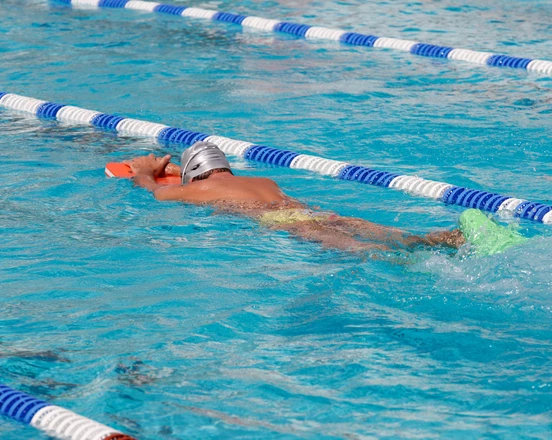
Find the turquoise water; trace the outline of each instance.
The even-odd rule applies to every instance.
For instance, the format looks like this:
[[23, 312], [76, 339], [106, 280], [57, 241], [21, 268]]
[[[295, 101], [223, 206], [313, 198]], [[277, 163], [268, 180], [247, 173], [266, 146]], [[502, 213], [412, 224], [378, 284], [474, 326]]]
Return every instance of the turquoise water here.
[[[0, 323], [0, 376], [4, 383], [143, 439], [229, 438], [550, 438], [552, 417], [551, 274], [552, 234], [550, 226], [519, 221], [520, 232], [532, 237], [530, 244], [490, 258], [456, 257], [441, 251], [415, 251], [403, 266], [329, 250], [264, 229], [247, 219], [214, 214], [210, 209], [157, 202], [129, 182], [104, 178], [104, 163], [151, 152], [180, 154], [178, 150], [141, 139], [48, 121], [0, 109]], [[400, 52], [353, 47], [249, 31], [234, 25], [123, 11], [79, 11], [50, 2], [6, 0], [0, 3], [0, 90], [322, 156], [550, 203], [552, 176], [550, 149], [552, 79], [519, 71], [416, 57]], [[170, 2], [449, 45], [552, 60], [552, 8], [548, 2], [482, 1], [470, 6], [452, 2], [300, 2], [177, 2]], [[461, 209], [385, 189], [335, 180], [309, 173], [231, 159], [239, 174], [274, 178], [288, 194], [324, 208], [420, 233], [455, 226]], [[2, 439], [47, 438], [34, 430], [1, 417], [0, 430]]]

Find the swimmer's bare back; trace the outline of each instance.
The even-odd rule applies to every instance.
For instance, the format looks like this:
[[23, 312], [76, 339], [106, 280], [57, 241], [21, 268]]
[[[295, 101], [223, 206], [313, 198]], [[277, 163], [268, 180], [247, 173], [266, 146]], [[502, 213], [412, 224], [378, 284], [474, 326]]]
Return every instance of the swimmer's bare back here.
[[211, 175], [208, 179], [191, 182], [185, 185], [177, 185], [160, 187], [153, 192], [157, 200], [177, 200], [200, 204], [226, 201], [232, 204], [247, 203], [263, 204], [269, 206], [273, 206], [275, 210], [281, 205], [288, 205], [292, 200], [284, 194], [275, 182], [269, 179], [235, 176], [228, 172], [219, 172]]

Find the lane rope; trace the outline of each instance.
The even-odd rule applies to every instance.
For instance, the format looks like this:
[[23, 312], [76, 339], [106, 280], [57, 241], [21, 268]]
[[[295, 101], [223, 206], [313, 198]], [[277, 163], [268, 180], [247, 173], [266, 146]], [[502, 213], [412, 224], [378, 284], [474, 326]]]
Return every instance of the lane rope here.
[[66, 440], [136, 440], [132, 437], [124, 434], [119, 431], [65, 409], [16, 390], [4, 384], [0, 384], [0, 414], [22, 423], [32, 426], [42, 431], [51, 437]]
[[434, 58], [441, 58], [497, 67], [517, 68], [546, 75], [552, 77], [552, 61], [518, 57], [488, 52], [484, 52], [407, 40], [370, 35], [289, 22], [192, 7], [170, 5], [154, 2], [131, 0], [55, 0], [75, 7], [92, 8], [118, 8], [146, 12], [154, 12], [178, 16], [205, 19], [230, 23], [253, 28], [268, 32], [272, 31], [290, 34], [309, 39], [333, 40], [350, 45], [392, 49], [409, 52], [415, 55]]
[[0, 106], [33, 114], [40, 118], [48, 118], [83, 125], [89, 125], [127, 135], [153, 138], [163, 145], [177, 144], [189, 146], [198, 141], [208, 141], [214, 143], [226, 154], [245, 158], [254, 161], [296, 169], [302, 169], [345, 180], [401, 190], [409, 194], [433, 199], [448, 204], [478, 209], [492, 213], [500, 211], [511, 211], [514, 216], [552, 225], [552, 206], [541, 203], [480, 190], [457, 186], [443, 182], [429, 180], [418, 177], [378, 170], [341, 161], [333, 160], [233, 139], [130, 118], [126, 118], [71, 106], [64, 105], [9, 93], [0, 92]]

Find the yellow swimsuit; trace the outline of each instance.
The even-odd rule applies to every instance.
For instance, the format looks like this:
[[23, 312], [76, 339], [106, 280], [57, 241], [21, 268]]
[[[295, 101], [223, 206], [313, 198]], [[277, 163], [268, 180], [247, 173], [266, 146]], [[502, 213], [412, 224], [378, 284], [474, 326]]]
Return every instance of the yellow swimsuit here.
[[267, 212], [260, 217], [260, 223], [264, 226], [277, 226], [283, 224], [290, 224], [307, 221], [320, 222], [330, 219], [335, 214], [331, 214], [320, 212], [316, 212], [308, 209], [295, 208], [291, 209], [286, 209], [271, 211]]

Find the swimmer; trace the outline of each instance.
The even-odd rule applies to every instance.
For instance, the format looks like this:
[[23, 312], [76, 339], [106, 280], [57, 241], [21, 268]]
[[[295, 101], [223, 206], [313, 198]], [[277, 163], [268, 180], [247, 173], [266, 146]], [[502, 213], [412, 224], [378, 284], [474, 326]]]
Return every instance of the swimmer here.
[[[386, 251], [399, 248], [410, 248], [418, 245], [451, 247], [457, 249], [464, 243], [464, 237], [459, 230], [435, 232], [422, 236], [411, 234], [398, 228], [388, 227], [358, 218], [345, 217], [329, 212], [315, 210], [300, 202], [284, 194], [277, 184], [271, 179], [235, 176], [224, 153], [214, 144], [206, 142], [198, 142], [183, 152], [181, 159], [182, 168], [170, 162], [171, 156], [156, 157], [152, 154], [123, 162], [133, 170], [135, 184], [152, 192], [156, 199], [162, 201], [180, 201], [186, 203], [212, 206], [224, 212], [252, 217], [268, 229], [286, 231], [297, 238], [320, 243], [323, 247], [351, 251], [377, 250]], [[169, 175], [181, 176], [181, 185], [167, 185], [157, 183], [155, 178]]]

